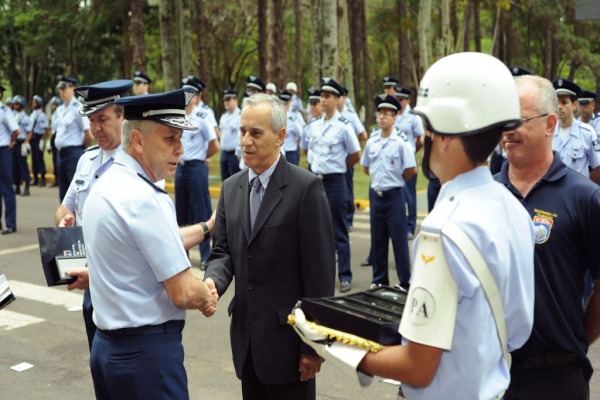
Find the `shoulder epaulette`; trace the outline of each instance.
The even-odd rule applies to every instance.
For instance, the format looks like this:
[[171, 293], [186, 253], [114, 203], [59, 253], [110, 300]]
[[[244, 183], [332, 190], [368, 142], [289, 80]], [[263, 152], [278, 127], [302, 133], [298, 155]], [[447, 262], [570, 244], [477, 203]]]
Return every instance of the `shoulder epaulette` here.
[[340, 116], [338, 120], [344, 123], [344, 124], [348, 124], [349, 122], [350, 121], [345, 118], [346, 117]]
[[93, 145], [95, 146], [91, 146], [87, 148], [84, 152], [87, 152], [99, 149], [99, 145]]
[[201, 118], [206, 118], [207, 114], [205, 113], [199, 112], [195, 115]]
[[1, 105], [0, 106], [0, 110], [4, 111], [8, 108], [3, 104]]
[[581, 128], [590, 132], [591, 133], [595, 133], [595, 131], [593, 127], [586, 123], [583, 123], [583, 122], [579, 124], [580, 128]]
[[591, 118], [591, 120], [593, 120], [597, 119], [600, 115], [599, 113], [592, 113]]
[[169, 194], [166, 191], [157, 186], [146, 177], [140, 173], [138, 171], [137, 175], [147, 183], [151, 186], [157, 191], [165, 194]]
[[408, 141], [408, 137], [403, 131], [396, 128], [396, 132], [398, 137], [402, 138], [404, 141]]

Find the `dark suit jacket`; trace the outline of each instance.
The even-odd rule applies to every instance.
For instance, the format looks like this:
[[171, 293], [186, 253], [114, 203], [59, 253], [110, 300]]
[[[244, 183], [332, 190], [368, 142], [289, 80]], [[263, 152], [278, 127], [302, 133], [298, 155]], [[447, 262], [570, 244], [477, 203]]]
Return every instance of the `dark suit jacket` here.
[[215, 225], [213, 249], [207, 263], [205, 278], [213, 278], [220, 296], [224, 293], [235, 276], [235, 296], [228, 308], [232, 318], [230, 336], [236, 375], [241, 378], [247, 353], [251, 349], [256, 373], [261, 383], [268, 385], [288, 383], [299, 380], [299, 353], [314, 354], [312, 350], [302, 342], [287, 322], [287, 318], [296, 302], [303, 297], [333, 296], [335, 283], [335, 253], [333, 232], [329, 208], [322, 182], [314, 174], [289, 164], [282, 155], [266, 188], [252, 233], [250, 227], [248, 171], [243, 171], [225, 180], [222, 186]]

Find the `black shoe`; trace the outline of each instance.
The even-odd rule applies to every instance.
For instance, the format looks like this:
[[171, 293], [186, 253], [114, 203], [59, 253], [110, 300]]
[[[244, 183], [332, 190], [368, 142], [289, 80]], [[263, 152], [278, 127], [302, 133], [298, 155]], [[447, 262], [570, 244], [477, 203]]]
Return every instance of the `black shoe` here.
[[42, 177], [39, 183], [39, 187], [45, 187], [46, 185], [46, 178], [44, 177]]
[[23, 192], [22, 195], [23, 196], [29, 196], [30, 194], [30, 185], [29, 183], [25, 183], [25, 187]]
[[2, 236], [3, 235], [10, 234], [16, 232], [16, 228], [5, 228], [5, 229], [1, 231]]
[[206, 269], [206, 262], [201, 262], [200, 266], [200, 270], [203, 271], [207, 270]]
[[15, 185], [15, 193], [16, 195], [20, 195], [21, 194], [20, 185]]
[[369, 258], [366, 259], [360, 263], [360, 266], [364, 267], [371, 266], [373, 265], [371, 261], [370, 261]]
[[32, 184], [34, 186], [38, 186], [39, 184], [39, 180], [37, 176], [36, 176], [33, 181]]

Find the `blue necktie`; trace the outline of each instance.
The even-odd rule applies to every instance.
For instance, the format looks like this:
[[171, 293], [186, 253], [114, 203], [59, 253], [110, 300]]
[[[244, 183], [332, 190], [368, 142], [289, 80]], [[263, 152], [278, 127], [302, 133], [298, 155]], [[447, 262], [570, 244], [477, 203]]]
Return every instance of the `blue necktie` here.
[[251, 184], [250, 199], [250, 214], [251, 228], [253, 228], [254, 224], [261, 202], [260, 190], [261, 184], [260, 180], [258, 176], [257, 176], [252, 179]]

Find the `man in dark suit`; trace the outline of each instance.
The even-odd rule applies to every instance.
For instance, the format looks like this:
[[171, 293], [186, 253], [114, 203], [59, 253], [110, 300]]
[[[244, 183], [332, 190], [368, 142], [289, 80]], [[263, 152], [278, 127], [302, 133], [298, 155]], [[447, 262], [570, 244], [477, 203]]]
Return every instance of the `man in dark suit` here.
[[243, 399], [315, 399], [315, 377], [320, 368], [322, 359], [309, 347], [303, 344], [286, 320], [296, 302], [303, 297], [333, 296], [335, 281], [334, 239], [329, 209], [323, 185], [318, 177], [287, 162], [280, 149], [286, 134], [286, 114], [282, 102], [274, 96], [255, 94], [244, 100], [240, 126], [243, 162], [250, 168], [234, 175], [223, 183], [217, 211], [213, 249], [207, 263], [205, 282], [210, 287], [215, 286], [220, 296], [224, 293], [235, 275], [235, 296], [227, 310], [232, 317], [230, 333], [234, 364], [237, 376], [241, 379]]

